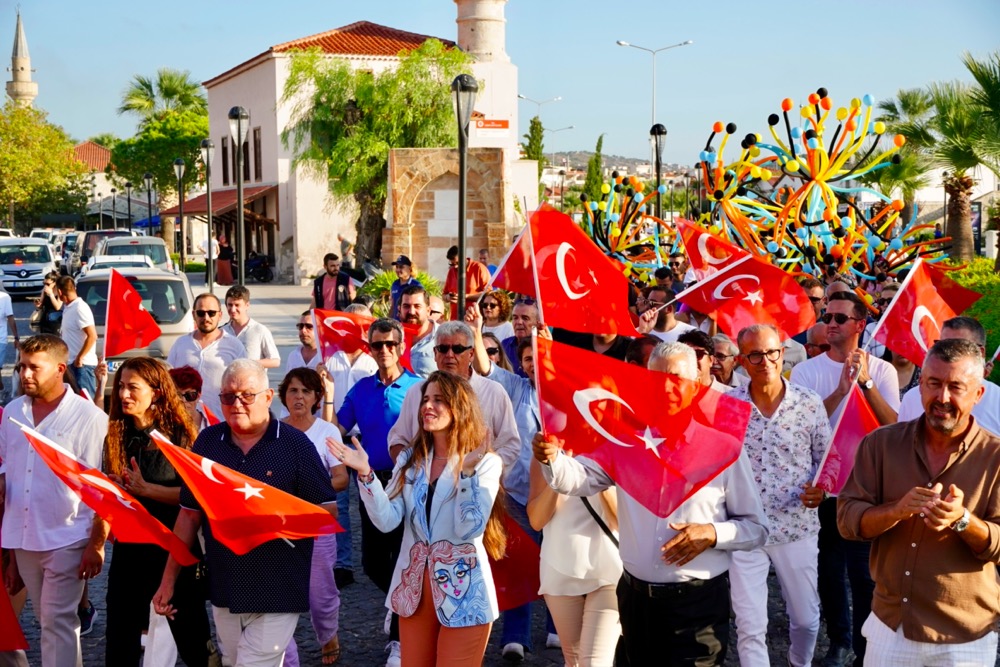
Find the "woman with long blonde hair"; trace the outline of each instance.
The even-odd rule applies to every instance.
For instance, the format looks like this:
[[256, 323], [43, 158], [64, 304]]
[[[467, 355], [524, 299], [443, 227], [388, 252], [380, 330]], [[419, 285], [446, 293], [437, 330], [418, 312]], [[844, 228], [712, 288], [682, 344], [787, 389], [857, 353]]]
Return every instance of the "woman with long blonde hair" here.
[[385, 533], [404, 524], [402, 545], [386, 605], [400, 616], [400, 636], [403, 665], [481, 665], [492, 625], [499, 613], [488, 557], [502, 558], [506, 548], [500, 481], [503, 461], [486, 445], [487, 431], [476, 397], [467, 380], [439, 370], [430, 375], [422, 387], [417, 433], [410, 447], [401, 453], [385, 490], [368, 465], [368, 457], [355, 438], [352, 448], [328, 439], [329, 450], [346, 465], [358, 472], [359, 494], [374, 525]]

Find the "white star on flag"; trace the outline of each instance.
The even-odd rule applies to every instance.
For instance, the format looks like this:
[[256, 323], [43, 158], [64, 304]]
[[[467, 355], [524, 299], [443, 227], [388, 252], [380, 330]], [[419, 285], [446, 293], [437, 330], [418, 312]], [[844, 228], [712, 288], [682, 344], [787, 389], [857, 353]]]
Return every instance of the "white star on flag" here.
[[662, 443], [666, 438], [656, 437], [655, 438], [649, 426], [647, 426], [643, 435], [638, 436], [645, 444], [645, 448], [652, 451], [659, 459], [660, 456], [656, 448]]
[[245, 500], [249, 500], [252, 497], [256, 497], [263, 498], [262, 491], [262, 487], [253, 487], [246, 481], [243, 488], [233, 489], [237, 492], [243, 493], [245, 496]]
[[760, 290], [755, 290], [757, 291], [748, 292], [746, 296], [742, 299], [748, 301], [753, 305], [764, 302]]

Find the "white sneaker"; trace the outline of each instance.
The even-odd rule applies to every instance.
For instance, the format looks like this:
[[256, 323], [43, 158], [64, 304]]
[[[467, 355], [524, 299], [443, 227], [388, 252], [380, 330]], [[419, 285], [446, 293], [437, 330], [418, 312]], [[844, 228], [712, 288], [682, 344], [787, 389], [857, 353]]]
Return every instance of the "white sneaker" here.
[[548, 633], [546, 641], [546, 648], [549, 649], [555, 649], [553, 648], [561, 649], [561, 641], [557, 633]]
[[384, 634], [389, 635], [390, 633], [391, 623], [393, 611], [389, 610], [386, 615], [384, 621], [383, 628]]
[[397, 641], [389, 641], [387, 644], [385, 649], [389, 654], [385, 667], [401, 667], [401, 662], [400, 643]]
[[505, 645], [502, 650], [502, 655], [503, 659], [512, 662], [520, 662], [524, 660], [525, 654], [524, 646], [516, 642], [512, 642]]

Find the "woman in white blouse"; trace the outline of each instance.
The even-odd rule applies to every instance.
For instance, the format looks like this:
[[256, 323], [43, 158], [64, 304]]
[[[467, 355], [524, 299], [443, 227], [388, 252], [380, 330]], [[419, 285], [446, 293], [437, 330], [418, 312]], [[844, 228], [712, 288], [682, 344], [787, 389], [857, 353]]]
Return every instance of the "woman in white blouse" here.
[[617, 497], [614, 489], [609, 489], [588, 498], [564, 496], [552, 490], [544, 480], [538, 461], [532, 458], [530, 470], [530, 486], [527, 514], [532, 527], [542, 532], [540, 563], [540, 588], [559, 635], [566, 667], [612, 667], [621, 630], [617, 605], [616, 586], [623, 572], [617, 544]]
[[352, 448], [328, 439], [330, 452], [358, 473], [359, 494], [375, 526], [386, 533], [404, 524], [403, 540], [386, 605], [400, 616], [400, 638], [403, 665], [481, 665], [492, 625], [499, 613], [488, 556], [502, 558], [505, 546], [500, 496], [501, 459], [487, 448], [485, 424], [475, 395], [467, 380], [441, 371], [432, 373], [422, 387], [417, 434], [411, 446], [400, 454], [391, 479], [385, 491], [368, 464], [368, 456], [355, 438]]

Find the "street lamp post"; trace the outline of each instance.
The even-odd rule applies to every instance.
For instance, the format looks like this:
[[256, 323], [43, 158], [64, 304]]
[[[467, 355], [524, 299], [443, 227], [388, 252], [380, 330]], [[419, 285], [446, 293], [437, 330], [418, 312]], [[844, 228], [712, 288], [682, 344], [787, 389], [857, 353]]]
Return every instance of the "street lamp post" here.
[[235, 250], [238, 264], [238, 274], [237, 279], [239, 285], [245, 285], [245, 267], [247, 254], [245, 244], [243, 178], [243, 165], [244, 157], [243, 146], [248, 133], [250, 114], [243, 106], [235, 106], [230, 109], [228, 116], [230, 128], [236, 154], [236, 175], [237, 192], [236, 213], [237, 237]]
[[457, 311], [459, 317], [463, 317], [465, 312], [466, 280], [466, 221], [467, 175], [468, 129], [475, 100], [479, 87], [475, 78], [467, 74], [461, 74], [452, 81], [451, 88], [454, 96], [456, 119], [458, 127], [459, 159], [459, 170], [460, 174], [458, 210], [458, 258], [459, 264], [457, 268]]
[[565, 181], [566, 169], [560, 169], [559, 174], [561, 178], [560, 201], [560, 210], [565, 213]]
[[532, 103], [536, 105], [536, 116], [540, 118], [541, 107], [546, 104], [561, 101], [561, 96], [557, 96], [546, 100], [535, 100], [519, 93], [517, 98]]
[[147, 194], [147, 204], [148, 208], [147, 213], [147, 221], [150, 233], [152, 233], [153, 224], [152, 221], [152, 196], [153, 176], [150, 172], [146, 172], [143, 177], [144, 184]]
[[200, 148], [203, 165], [205, 169], [206, 199], [208, 235], [206, 244], [207, 282], [208, 292], [212, 294], [214, 283], [214, 244], [211, 175], [211, 166], [214, 156], [214, 144], [211, 139], [203, 139]]
[[684, 215], [687, 219], [691, 217], [690, 206], [690, 172], [686, 170], [682, 173], [685, 180], [685, 206]]
[[103, 229], [103, 193], [97, 191], [95, 195], [98, 201], [98, 220], [95, 229]]
[[128, 225], [128, 229], [131, 235], [133, 230], [132, 219], [131, 206], [132, 182], [125, 182], [125, 188], [127, 196], [127, 205]]
[[563, 131], [575, 129], [574, 124], [569, 126], [553, 129], [543, 128], [543, 138], [545, 133], [552, 134], [557, 133]]
[[656, 217], [662, 220], [662, 202], [661, 183], [662, 157], [667, 130], [663, 124], [657, 123], [650, 128], [650, 135], [654, 148], [656, 179]]
[[656, 55], [660, 52], [692, 44], [694, 40], [689, 40], [668, 46], [663, 47], [656, 49], [651, 49], [633, 44], [623, 40], [617, 40], [617, 45], [625, 47], [629, 47], [644, 51], [651, 54], [652, 58], [652, 84], [651, 88], [652, 96], [651, 123], [655, 124], [656, 120]]
[[184, 197], [183, 178], [185, 171], [185, 161], [181, 158], [176, 158], [173, 164], [176, 177], [179, 200], [179, 211], [178, 215], [180, 227], [180, 235], [181, 239], [179, 252], [180, 268], [182, 273], [186, 272], [186, 234], [183, 208], [184, 204]]
[[112, 218], [111, 229], [116, 229], [117, 225], [117, 205], [116, 198], [117, 188], [111, 188], [112, 202]]

